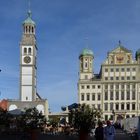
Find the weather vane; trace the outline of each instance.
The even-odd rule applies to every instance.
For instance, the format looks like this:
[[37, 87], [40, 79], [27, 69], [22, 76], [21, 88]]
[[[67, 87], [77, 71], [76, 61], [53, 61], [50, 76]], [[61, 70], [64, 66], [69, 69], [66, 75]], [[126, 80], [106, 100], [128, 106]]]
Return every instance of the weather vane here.
[[31, 2], [32, 1], [28, 0], [28, 6], [29, 12], [31, 9]]

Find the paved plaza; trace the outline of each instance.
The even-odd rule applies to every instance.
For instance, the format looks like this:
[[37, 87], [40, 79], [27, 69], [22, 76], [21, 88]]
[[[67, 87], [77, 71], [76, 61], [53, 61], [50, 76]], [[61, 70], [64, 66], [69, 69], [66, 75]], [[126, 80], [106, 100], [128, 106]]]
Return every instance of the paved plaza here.
[[[39, 136], [38, 139], [39, 140], [78, 140], [78, 137], [76, 136], [67, 136], [65, 135], [61, 136], [49, 135], [51, 136], [43, 134]], [[0, 140], [31, 140], [28, 138], [24, 138], [20, 135], [8, 135], [4, 134], [6, 135], [1, 135], [0, 138]], [[120, 130], [116, 130], [116, 139], [114, 140], [133, 140], [133, 139], [122, 131]], [[90, 140], [95, 140], [93, 137], [91, 138], [88, 139]]]

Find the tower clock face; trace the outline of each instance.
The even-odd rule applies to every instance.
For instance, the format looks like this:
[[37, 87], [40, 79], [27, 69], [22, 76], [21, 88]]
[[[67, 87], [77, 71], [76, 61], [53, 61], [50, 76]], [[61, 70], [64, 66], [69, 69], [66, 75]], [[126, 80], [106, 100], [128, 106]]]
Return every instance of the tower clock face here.
[[31, 57], [29, 56], [25, 56], [24, 58], [24, 62], [28, 64], [29, 63], [31, 62]]

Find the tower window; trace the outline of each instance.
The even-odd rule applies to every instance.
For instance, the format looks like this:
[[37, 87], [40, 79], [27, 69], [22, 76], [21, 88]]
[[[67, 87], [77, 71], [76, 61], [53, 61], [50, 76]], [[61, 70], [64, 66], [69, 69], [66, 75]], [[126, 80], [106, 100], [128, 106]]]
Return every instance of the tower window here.
[[85, 67], [87, 68], [87, 63], [85, 63]]
[[26, 25], [26, 32], [27, 34], [27, 30], [28, 30]]
[[31, 29], [30, 25], [29, 28], [29, 34], [31, 30]]
[[31, 48], [29, 48], [28, 51], [29, 54], [31, 54]]
[[32, 33], [34, 33], [34, 28], [32, 26]]
[[27, 48], [24, 48], [24, 54], [27, 54]]
[[26, 95], [26, 100], [28, 100], [28, 97]]

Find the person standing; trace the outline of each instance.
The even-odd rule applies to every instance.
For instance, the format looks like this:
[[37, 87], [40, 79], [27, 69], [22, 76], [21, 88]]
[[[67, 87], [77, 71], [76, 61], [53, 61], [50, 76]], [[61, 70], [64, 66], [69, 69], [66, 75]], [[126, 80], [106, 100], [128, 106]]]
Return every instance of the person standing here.
[[102, 122], [98, 122], [98, 126], [95, 130], [95, 136], [96, 140], [103, 140], [104, 138], [104, 130]]
[[115, 129], [113, 125], [111, 125], [111, 123], [108, 119], [107, 124], [108, 125], [104, 128], [104, 132], [105, 140], [114, 140], [115, 136]]

